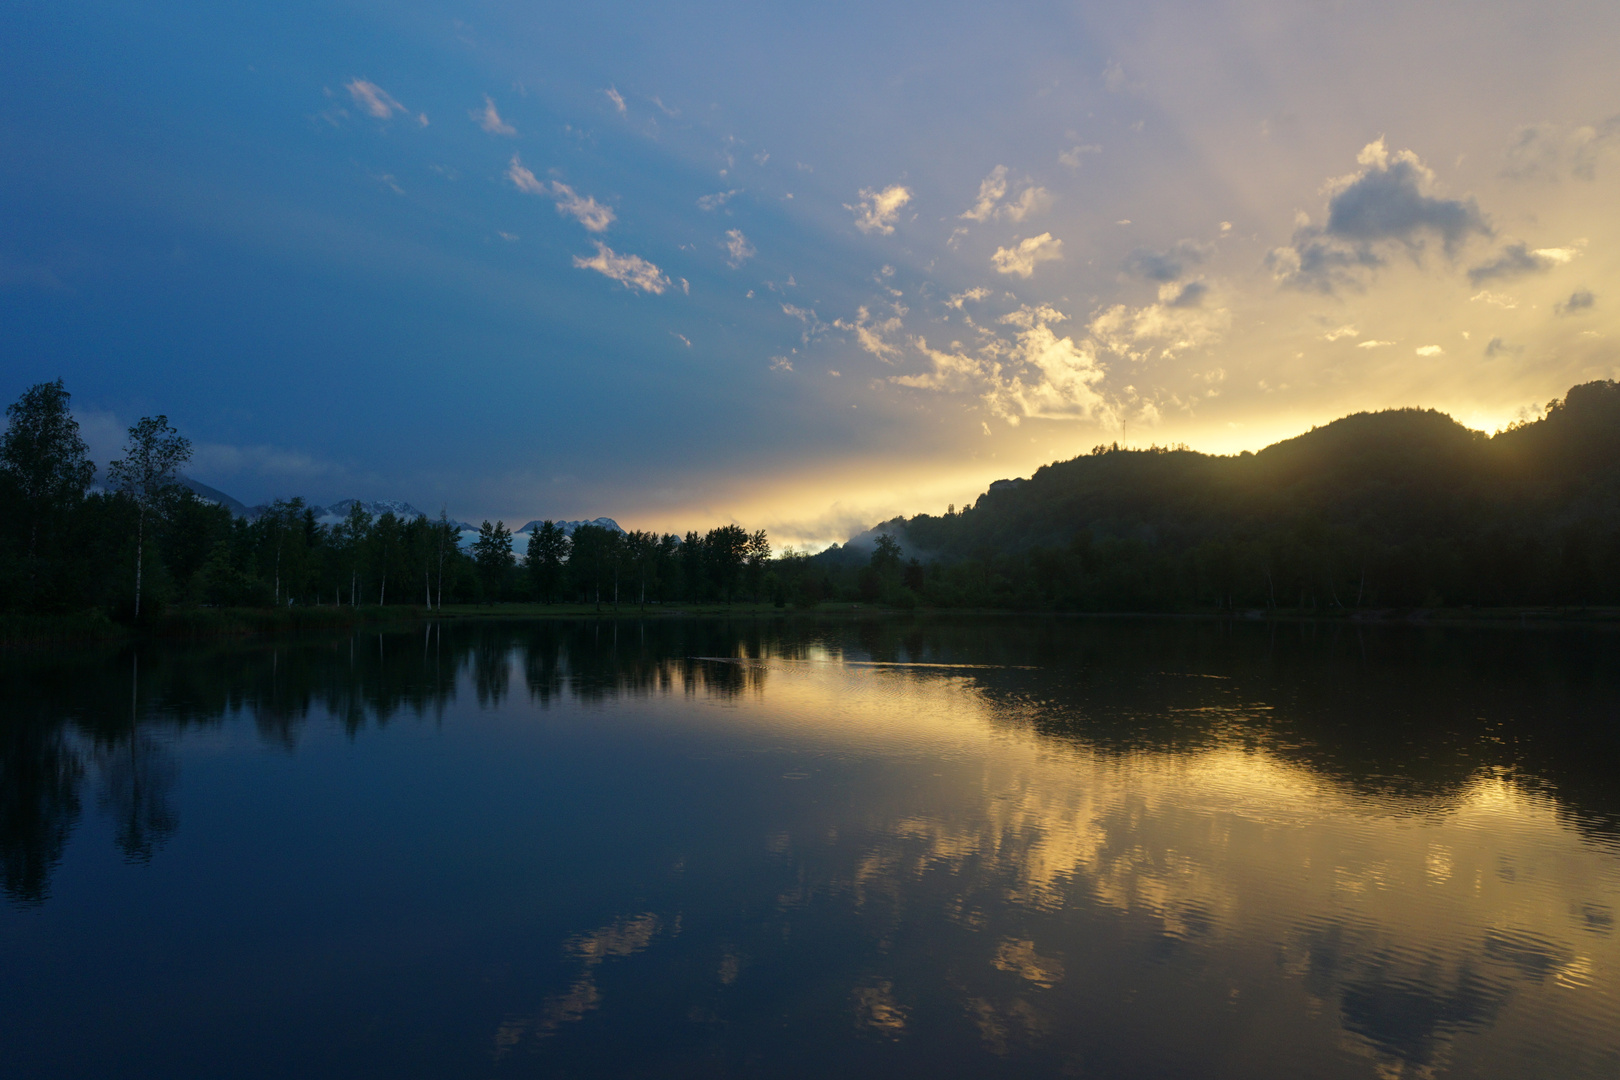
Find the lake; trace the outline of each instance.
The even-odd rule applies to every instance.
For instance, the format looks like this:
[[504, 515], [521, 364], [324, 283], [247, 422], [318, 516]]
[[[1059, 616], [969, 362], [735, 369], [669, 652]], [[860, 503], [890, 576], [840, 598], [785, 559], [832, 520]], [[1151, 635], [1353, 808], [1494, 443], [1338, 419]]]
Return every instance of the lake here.
[[996, 1077], [1620, 1077], [1620, 635], [1596, 630], [1451, 629], [1306, 623], [1008, 617], [801, 618], [455, 622], [339, 635], [0, 653], [0, 1074], [18, 1077]]

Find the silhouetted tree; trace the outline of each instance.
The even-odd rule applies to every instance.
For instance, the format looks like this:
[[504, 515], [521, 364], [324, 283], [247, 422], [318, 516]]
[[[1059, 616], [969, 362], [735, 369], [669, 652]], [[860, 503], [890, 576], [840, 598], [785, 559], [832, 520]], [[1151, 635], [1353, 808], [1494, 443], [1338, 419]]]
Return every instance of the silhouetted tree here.
[[138, 510], [136, 544], [136, 565], [134, 615], [139, 620], [143, 579], [145, 538], [148, 517], [161, 515], [174, 494], [178, 470], [191, 458], [190, 442], [169, 425], [165, 415], [144, 418], [129, 429], [129, 439], [124, 458], [110, 463], [109, 478], [120, 492], [133, 500]]

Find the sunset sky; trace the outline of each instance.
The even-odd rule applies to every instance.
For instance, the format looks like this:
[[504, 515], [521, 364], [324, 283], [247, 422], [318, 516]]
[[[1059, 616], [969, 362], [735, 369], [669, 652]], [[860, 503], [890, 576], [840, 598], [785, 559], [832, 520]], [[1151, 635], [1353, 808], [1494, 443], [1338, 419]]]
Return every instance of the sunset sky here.
[[23, 3], [0, 13], [0, 397], [62, 376], [99, 461], [117, 455], [124, 426], [161, 411], [197, 444], [191, 474], [243, 500], [397, 498], [462, 519], [613, 516], [628, 528], [700, 529], [732, 521], [817, 548], [885, 518], [969, 502], [989, 483], [1115, 440], [1226, 452], [1257, 448], [1354, 410], [1423, 404], [1489, 431], [1528, 415], [1575, 383], [1617, 376], [1620, 361], [1620, 3], [1532, 3], [752, 4], [282, 3], [272, 5]]

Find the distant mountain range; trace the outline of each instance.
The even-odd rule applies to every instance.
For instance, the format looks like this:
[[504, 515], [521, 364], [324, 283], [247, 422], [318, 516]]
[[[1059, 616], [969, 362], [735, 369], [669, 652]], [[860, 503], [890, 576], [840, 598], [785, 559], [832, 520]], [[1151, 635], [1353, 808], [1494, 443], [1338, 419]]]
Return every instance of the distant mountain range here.
[[[555, 521], [554, 524], [560, 527], [565, 535], [571, 536], [580, 526], [589, 525], [621, 533], [626, 531], [613, 519], [605, 517], [601, 517], [587, 521]], [[537, 519], [528, 522], [515, 532], [519, 534], [529, 534], [544, 523]]]
[[[431, 516], [402, 500], [365, 501], [354, 499], [345, 499], [326, 506], [310, 505], [319, 523], [327, 526], [339, 524], [346, 519], [356, 504], [374, 518], [390, 511], [405, 520]], [[182, 474], [178, 482], [202, 499], [223, 507], [238, 517], [253, 521], [270, 508], [266, 505], [249, 506], [219, 490]], [[608, 516], [590, 520], [556, 521], [566, 535], [572, 535], [580, 526], [591, 525], [622, 533], [626, 531]], [[463, 534], [463, 542], [467, 542], [479, 532], [480, 524], [451, 519], [450, 524]], [[514, 535], [526, 535], [542, 524], [541, 518], [527, 522]]]

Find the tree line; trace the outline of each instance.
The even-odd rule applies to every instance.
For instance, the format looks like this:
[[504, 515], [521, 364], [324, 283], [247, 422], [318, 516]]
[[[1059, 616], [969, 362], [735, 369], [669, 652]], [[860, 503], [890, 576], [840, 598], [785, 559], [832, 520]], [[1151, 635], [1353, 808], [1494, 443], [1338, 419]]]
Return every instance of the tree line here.
[[615, 608], [652, 603], [762, 601], [783, 598], [766, 533], [727, 525], [683, 536], [582, 525], [570, 536], [551, 520], [535, 528], [521, 552], [503, 522], [485, 522], [469, 552], [461, 549], [459, 527], [441, 511], [438, 519], [402, 517], [390, 511], [374, 516], [356, 501], [343, 521], [326, 525], [302, 498], [278, 499], [249, 520], [198, 496], [181, 482], [181, 471], [191, 458], [190, 443], [160, 414], [131, 425], [124, 457], [108, 465], [106, 488], [95, 488], [96, 469], [70, 410], [70, 394], [59, 380], [32, 386], [9, 408], [0, 453], [0, 611], [36, 613], [100, 611], [122, 621], [138, 621], [173, 606], [247, 607], [413, 605], [432, 610], [444, 604], [510, 601], [568, 602]]
[[1620, 604], [1620, 383], [1594, 382], [1575, 387], [1536, 418], [1487, 437], [1434, 410], [1402, 409], [1348, 416], [1255, 453], [1216, 456], [1177, 447], [1134, 450], [1111, 445], [1041, 469], [1026, 480], [997, 482], [970, 507], [886, 522], [866, 538], [816, 554], [772, 548], [766, 534], [731, 524], [682, 536], [584, 525], [569, 535], [550, 520], [535, 527], [521, 550], [503, 522], [486, 522], [468, 551], [449, 519], [374, 517], [354, 503], [343, 522], [325, 526], [301, 499], [277, 500], [249, 522], [178, 484], [191, 447], [160, 415], [139, 421], [101, 491], [60, 380], [32, 387], [10, 408], [0, 456], [0, 611], [105, 613], [129, 621], [169, 606], [409, 605], [512, 601], [589, 604], [601, 610], [674, 603], [749, 602], [810, 608], [826, 601], [916, 607], [1083, 611], [1287, 611], [1325, 614], [1371, 608]]

